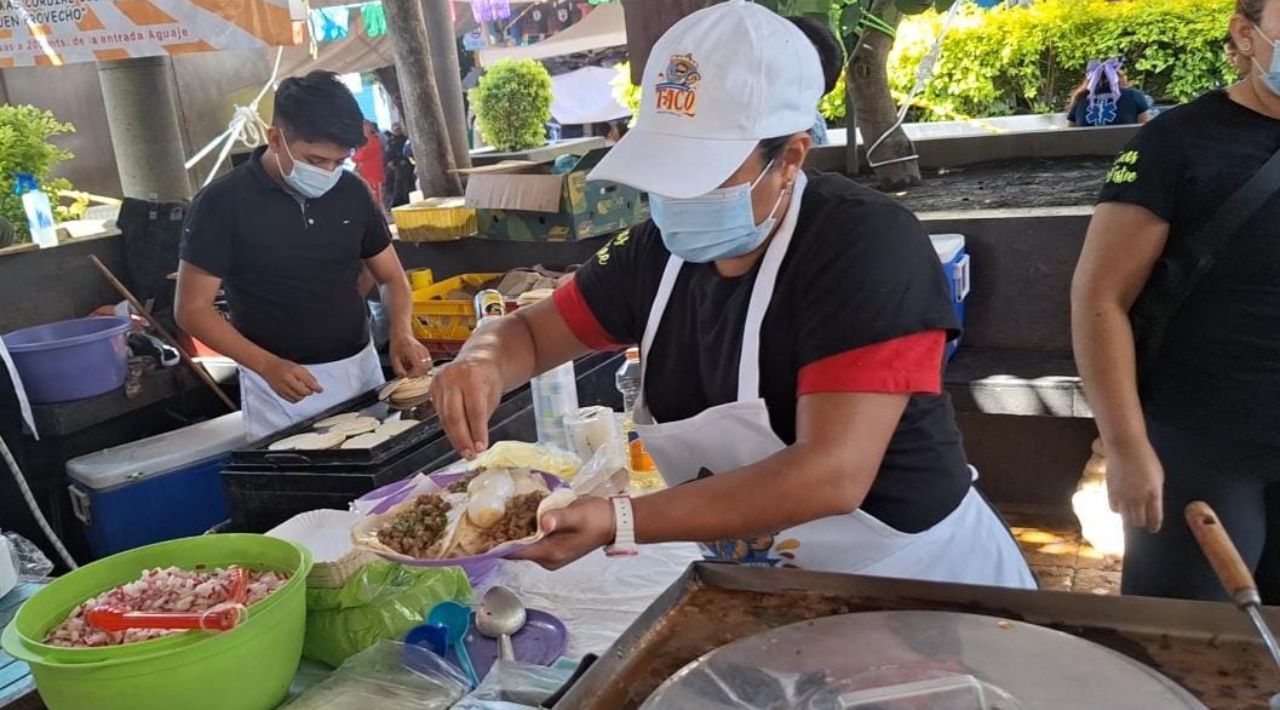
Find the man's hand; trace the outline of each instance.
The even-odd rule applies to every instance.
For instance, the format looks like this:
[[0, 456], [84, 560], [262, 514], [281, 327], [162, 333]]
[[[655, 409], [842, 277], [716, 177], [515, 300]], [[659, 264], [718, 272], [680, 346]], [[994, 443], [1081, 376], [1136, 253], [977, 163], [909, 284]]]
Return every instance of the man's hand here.
[[258, 373], [269, 385], [275, 393], [288, 402], [296, 404], [310, 395], [323, 392], [323, 388], [306, 367], [274, 356]]
[[1143, 441], [1138, 446], [1107, 448], [1107, 481], [1110, 504], [1113, 511], [1121, 515], [1126, 525], [1154, 533], [1159, 531], [1163, 522], [1163, 501], [1164, 471], [1157, 454], [1148, 442]]
[[459, 358], [441, 368], [432, 380], [431, 396], [443, 427], [455, 449], [465, 458], [471, 459], [489, 447], [488, 423], [491, 416], [498, 406], [503, 392], [503, 382], [501, 370], [491, 358], [483, 354], [468, 354], [464, 352]]
[[531, 560], [550, 570], [559, 569], [602, 547], [611, 544], [615, 537], [616, 526], [612, 504], [603, 498], [588, 497], [579, 499], [568, 507], [546, 513], [542, 518], [542, 527], [547, 532], [547, 536], [527, 549], [513, 556], [514, 559]]
[[392, 367], [396, 375], [403, 377], [418, 377], [426, 374], [432, 368], [432, 360], [429, 350], [411, 334], [393, 334], [390, 343], [390, 354]]

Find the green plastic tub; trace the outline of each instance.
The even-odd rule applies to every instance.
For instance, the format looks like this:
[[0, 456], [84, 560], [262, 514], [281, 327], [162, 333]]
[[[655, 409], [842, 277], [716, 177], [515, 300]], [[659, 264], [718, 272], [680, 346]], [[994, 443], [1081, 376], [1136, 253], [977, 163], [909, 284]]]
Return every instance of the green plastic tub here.
[[[42, 698], [50, 710], [171, 710], [271, 710], [283, 700], [298, 666], [305, 630], [305, 582], [311, 566], [310, 552], [292, 543], [259, 535], [228, 534], [203, 536], [165, 542], [121, 553], [81, 568], [55, 581], [27, 602], [4, 632], [0, 644], [12, 656], [29, 664]], [[95, 649], [68, 649], [44, 644], [39, 641], [79, 603], [104, 591], [136, 579], [145, 568], [173, 566], [188, 568], [232, 565], [289, 572], [292, 576], [282, 589], [250, 608], [248, 620], [230, 632], [192, 632], [123, 646]]]

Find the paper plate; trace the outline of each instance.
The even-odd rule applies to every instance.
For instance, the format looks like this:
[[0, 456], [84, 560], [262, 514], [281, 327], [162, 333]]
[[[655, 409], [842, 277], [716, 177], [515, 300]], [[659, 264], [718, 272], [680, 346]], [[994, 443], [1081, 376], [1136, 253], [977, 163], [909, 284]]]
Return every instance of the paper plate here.
[[318, 509], [299, 514], [265, 533], [269, 536], [296, 543], [308, 548], [312, 553], [315, 564], [336, 562], [353, 550], [350, 528], [364, 518], [360, 515], [346, 511], [323, 509]]

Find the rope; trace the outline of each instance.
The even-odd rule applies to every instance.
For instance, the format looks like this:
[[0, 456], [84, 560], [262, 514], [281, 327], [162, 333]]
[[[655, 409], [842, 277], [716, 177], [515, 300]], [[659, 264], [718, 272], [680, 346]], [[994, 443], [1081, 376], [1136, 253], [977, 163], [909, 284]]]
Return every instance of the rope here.
[[4, 439], [0, 436], [0, 456], [4, 461], [12, 474], [22, 495], [39, 527], [64, 563], [71, 569], [77, 569], [78, 565], [57, 536], [39, 507], [28, 484]]
[[221, 146], [218, 158], [202, 184], [204, 188], [211, 182], [237, 142], [254, 149], [266, 141], [269, 127], [261, 117], [258, 110], [259, 103], [265, 97], [266, 93], [276, 85], [283, 54], [283, 46], [278, 49], [271, 77], [251, 102], [245, 106], [237, 105], [227, 129], [189, 159], [184, 166], [189, 170]]
[[879, 161], [873, 160], [872, 155], [892, 133], [901, 127], [915, 98], [925, 87], [933, 75], [933, 71], [940, 56], [944, 39], [957, 15], [962, 4], [961, 0], [955, 0], [948, 12], [930, 50], [921, 61], [916, 70], [916, 80], [899, 111], [895, 123], [870, 145], [867, 151], [868, 166], [874, 168], [917, 160], [918, 154]]

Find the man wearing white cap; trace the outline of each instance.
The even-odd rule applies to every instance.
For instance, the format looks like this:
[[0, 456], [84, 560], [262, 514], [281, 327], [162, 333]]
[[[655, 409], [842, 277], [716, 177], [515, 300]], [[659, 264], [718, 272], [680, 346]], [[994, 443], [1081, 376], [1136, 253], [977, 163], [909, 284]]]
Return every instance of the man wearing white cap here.
[[488, 446], [487, 423], [502, 393], [557, 365], [587, 352], [640, 344], [644, 391], [636, 412], [637, 429], [670, 488], [641, 498], [587, 499], [543, 517], [550, 535], [524, 555], [554, 569], [602, 546], [612, 554], [633, 554], [637, 544], [676, 541], [702, 542], [710, 557], [744, 563], [1015, 587], [1034, 587], [1034, 581], [1010, 533], [973, 485], [950, 403], [941, 388], [945, 343], [959, 330], [936, 255], [919, 221], [893, 201], [838, 176], [808, 175], [802, 170], [824, 78], [814, 46], [794, 24], [754, 4], [732, 0], [684, 17], [658, 41], [646, 68], [638, 123], [591, 175], [649, 191], [654, 220], [616, 238], [585, 265], [552, 299], [485, 325], [435, 380], [434, 398], [452, 442], [469, 458]]

